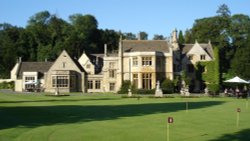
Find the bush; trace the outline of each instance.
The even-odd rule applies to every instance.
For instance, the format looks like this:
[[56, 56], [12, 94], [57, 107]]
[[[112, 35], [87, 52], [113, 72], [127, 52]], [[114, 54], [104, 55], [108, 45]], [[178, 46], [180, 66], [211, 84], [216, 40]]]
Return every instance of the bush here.
[[207, 87], [208, 85], [209, 94], [214, 95], [219, 94], [220, 87], [219, 84], [208, 84]]
[[128, 92], [128, 88], [129, 90], [131, 86], [131, 82], [129, 80], [125, 80], [125, 82], [124, 80], [120, 89], [117, 93], [120, 94], [127, 94]]
[[173, 81], [169, 79], [165, 79], [161, 85], [162, 90], [164, 94], [169, 94], [174, 93], [174, 82]]
[[14, 81], [9, 82], [5, 82], [5, 81], [1, 83], [0, 84], [0, 89], [14, 89]]
[[155, 89], [148, 90], [144, 89], [133, 89], [132, 93], [135, 94], [155, 94]]

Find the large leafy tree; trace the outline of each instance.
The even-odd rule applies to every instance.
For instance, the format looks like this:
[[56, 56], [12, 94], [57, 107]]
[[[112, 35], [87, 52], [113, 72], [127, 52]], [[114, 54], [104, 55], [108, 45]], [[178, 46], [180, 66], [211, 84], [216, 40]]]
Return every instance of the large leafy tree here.
[[250, 52], [250, 36], [248, 36], [248, 38], [246, 42], [244, 47], [242, 47], [238, 48], [232, 61], [231, 66], [231, 71], [230, 71], [232, 75], [235, 75], [240, 76], [246, 79], [250, 79], [250, 72], [249, 74], [250, 66], [250, 58], [249, 60]]
[[20, 51], [20, 49], [18, 47], [18, 40], [20, 36], [20, 31], [21, 33], [22, 29], [11, 25], [9, 24], [1, 24], [0, 27], [0, 77], [4, 78], [8, 78], [9, 76], [9, 70], [11, 70], [15, 63], [17, 58], [18, 51]]
[[94, 16], [90, 15], [74, 14], [69, 17], [71, 22], [72, 30], [68, 39], [67, 38], [68, 44], [67, 42], [69, 52], [74, 56], [79, 57], [85, 49], [85, 51], [88, 51], [93, 50], [93, 51], [97, 50], [97, 45], [96, 43], [97, 39], [98, 31], [97, 26], [98, 28], [98, 23]]
[[100, 47], [98, 48], [98, 52], [104, 52], [103, 47], [104, 44], [107, 44], [108, 45], [108, 49], [111, 50], [117, 50], [119, 39], [121, 35], [122, 34], [113, 30], [106, 29], [104, 30], [99, 30], [101, 38], [100, 37], [99, 45]]

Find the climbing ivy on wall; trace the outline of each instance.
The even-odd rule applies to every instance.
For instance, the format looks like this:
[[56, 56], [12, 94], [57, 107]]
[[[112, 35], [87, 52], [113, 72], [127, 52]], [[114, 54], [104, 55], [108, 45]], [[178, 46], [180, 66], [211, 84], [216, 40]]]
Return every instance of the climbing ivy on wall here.
[[215, 94], [219, 92], [220, 76], [219, 56], [219, 52], [218, 48], [215, 47], [214, 50], [214, 61], [199, 62], [195, 65], [196, 71], [196, 77], [198, 80], [205, 81], [206, 85], [207, 85], [208, 89], [211, 93]]

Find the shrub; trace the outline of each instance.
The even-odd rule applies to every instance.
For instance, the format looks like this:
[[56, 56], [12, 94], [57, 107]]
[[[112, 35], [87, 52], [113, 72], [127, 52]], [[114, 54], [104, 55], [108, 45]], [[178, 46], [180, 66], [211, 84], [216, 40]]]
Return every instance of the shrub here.
[[154, 94], [155, 93], [155, 89], [148, 90], [144, 89], [133, 89], [132, 93], [135, 94]]
[[125, 80], [125, 82], [124, 80], [120, 89], [117, 93], [120, 94], [127, 94], [128, 93], [128, 89], [130, 89], [131, 85], [131, 84], [129, 80]]
[[174, 82], [173, 81], [169, 79], [165, 79], [161, 85], [162, 90], [164, 94], [169, 94], [174, 93]]
[[214, 95], [219, 94], [220, 87], [219, 84], [208, 84], [207, 87], [208, 85], [209, 94], [210, 94]]
[[5, 81], [1, 83], [0, 84], [0, 89], [14, 89], [14, 82], [13, 81], [9, 82], [5, 82]]

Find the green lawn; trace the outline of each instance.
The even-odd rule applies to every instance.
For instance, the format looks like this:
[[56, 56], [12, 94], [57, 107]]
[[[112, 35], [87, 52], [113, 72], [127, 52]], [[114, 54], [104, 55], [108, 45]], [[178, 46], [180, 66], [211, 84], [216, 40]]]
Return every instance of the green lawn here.
[[[142, 98], [138, 100], [135, 98], [122, 98], [118, 95], [113, 95], [109, 94], [105, 95], [76, 95], [61, 97], [53, 97], [41, 95], [23, 94], [0, 94], [0, 141], [10, 141], [14, 140], [21, 141], [167, 141], [167, 117], [171, 116], [174, 117], [174, 123], [170, 125], [170, 141], [250, 141], [250, 106], [247, 108], [245, 99], [225, 98], [190, 98], [186, 99], [182, 98]], [[238, 128], [236, 126], [236, 108], [241, 108], [240, 119], [240, 124]], [[189, 100], [189, 108], [188, 112], [185, 111], [186, 100]]]

